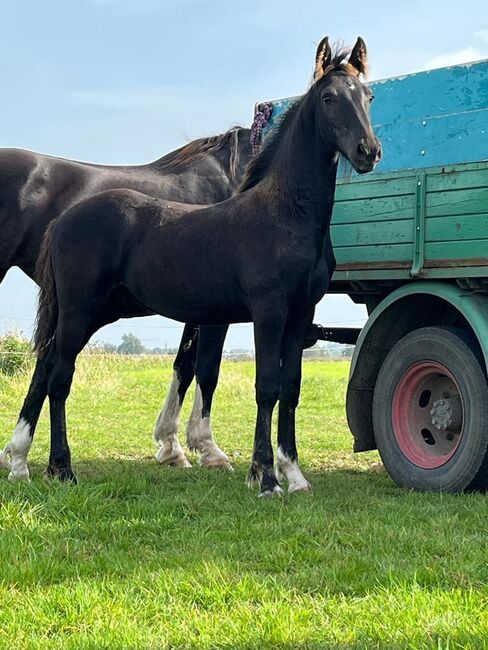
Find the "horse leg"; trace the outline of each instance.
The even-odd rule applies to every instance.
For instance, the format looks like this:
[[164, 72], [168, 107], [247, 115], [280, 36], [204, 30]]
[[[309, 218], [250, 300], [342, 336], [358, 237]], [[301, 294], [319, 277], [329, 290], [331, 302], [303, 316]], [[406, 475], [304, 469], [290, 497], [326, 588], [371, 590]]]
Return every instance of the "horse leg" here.
[[257, 413], [253, 455], [247, 481], [249, 487], [257, 480], [260, 484], [260, 490], [259, 497], [267, 497], [284, 494], [275, 475], [273, 464], [273, 452], [271, 440], [272, 413], [279, 396], [280, 384], [280, 354], [285, 318], [285, 310], [254, 318], [255, 353], [256, 357], [256, 391]]
[[48, 374], [47, 385], [50, 407], [51, 445], [47, 475], [51, 477], [57, 477], [62, 481], [77, 482], [71, 466], [71, 455], [67, 439], [65, 406], [66, 400], [69, 395], [75, 367], [75, 359], [83, 348], [93, 330], [90, 326], [90, 317], [79, 312], [67, 315], [60, 310], [55, 340], [52, 369]]
[[11, 440], [4, 450], [0, 452], [0, 466], [6, 467], [10, 470], [8, 478], [12, 480], [29, 480], [29, 472], [27, 464], [27, 456], [31, 446], [36, 427], [47, 393], [47, 369], [50, 362], [51, 348], [42, 358], [38, 359], [36, 365], [27, 395], [19, 415], [18, 421]]
[[178, 352], [173, 365], [173, 377], [165, 403], [158, 417], [153, 437], [159, 448], [156, 454], [156, 460], [162, 464], [184, 467], [191, 467], [178, 440], [178, 429], [180, 412], [187, 391], [194, 377], [198, 337], [198, 328], [190, 325], [185, 325]]
[[303, 476], [298, 464], [298, 455], [296, 446], [295, 427], [295, 413], [299, 399], [301, 379], [301, 369], [303, 348], [308, 330], [313, 321], [314, 309], [309, 309], [297, 319], [289, 320], [285, 332], [282, 353], [282, 374], [279, 403], [278, 436], [278, 444], [276, 470], [279, 481], [284, 478], [288, 483], [288, 493], [311, 491], [311, 486]]
[[210, 417], [212, 401], [218, 380], [222, 351], [228, 326], [200, 327], [196, 366], [196, 388], [193, 409], [187, 427], [187, 444], [190, 449], [198, 451], [201, 455], [200, 464], [205, 467], [224, 467], [232, 469], [227, 456], [214, 441], [210, 424]]

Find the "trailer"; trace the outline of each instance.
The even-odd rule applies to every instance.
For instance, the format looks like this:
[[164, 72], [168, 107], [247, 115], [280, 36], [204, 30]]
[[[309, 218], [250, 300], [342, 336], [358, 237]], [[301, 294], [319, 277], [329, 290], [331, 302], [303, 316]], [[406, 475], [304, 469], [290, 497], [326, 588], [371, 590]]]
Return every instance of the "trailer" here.
[[[372, 174], [338, 179], [331, 231], [337, 265], [330, 291], [347, 294], [356, 302], [365, 304], [369, 317], [363, 329], [314, 326], [308, 341], [323, 339], [355, 344], [347, 391], [347, 416], [356, 452], [378, 449], [388, 473], [398, 485], [421, 490], [456, 491], [488, 488], [488, 60], [381, 80], [370, 84], [375, 94], [371, 118], [383, 148], [383, 160]], [[269, 132], [294, 100], [293, 98], [271, 102], [272, 113], [264, 132]]]

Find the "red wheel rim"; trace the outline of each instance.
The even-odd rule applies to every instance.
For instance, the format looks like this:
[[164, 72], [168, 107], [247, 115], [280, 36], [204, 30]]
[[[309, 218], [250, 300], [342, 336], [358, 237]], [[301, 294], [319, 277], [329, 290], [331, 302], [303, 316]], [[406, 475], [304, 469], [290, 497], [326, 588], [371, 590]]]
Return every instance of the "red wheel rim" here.
[[404, 456], [416, 466], [427, 469], [434, 469], [442, 466], [454, 456], [462, 438], [464, 421], [464, 407], [459, 387], [451, 372], [442, 364], [432, 361], [424, 361], [412, 365], [400, 379], [395, 390], [392, 403], [392, 422], [395, 438]]

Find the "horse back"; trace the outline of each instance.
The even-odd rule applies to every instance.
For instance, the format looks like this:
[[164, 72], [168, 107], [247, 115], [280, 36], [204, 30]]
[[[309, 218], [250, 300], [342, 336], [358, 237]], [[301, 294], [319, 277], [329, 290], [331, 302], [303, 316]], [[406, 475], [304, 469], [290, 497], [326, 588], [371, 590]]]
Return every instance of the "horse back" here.
[[56, 217], [79, 196], [86, 181], [86, 172], [67, 161], [23, 150], [13, 149], [0, 149], [0, 231], [2, 235], [0, 241], [0, 253], [1, 265], [7, 269], [16, 264], [33, 278], [35, 263], [43, 235], [49, 222]]

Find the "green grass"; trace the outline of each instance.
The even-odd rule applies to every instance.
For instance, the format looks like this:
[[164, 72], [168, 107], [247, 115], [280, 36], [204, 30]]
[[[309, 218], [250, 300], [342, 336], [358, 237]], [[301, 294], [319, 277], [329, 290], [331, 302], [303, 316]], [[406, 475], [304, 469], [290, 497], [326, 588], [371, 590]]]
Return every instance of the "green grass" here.
[[[353, 455], [344, 410], [348, 363], [306, 363], [298, 426], [302, 468], [314, 487], [313, 496], [299, 494], [262, 502], [243, 485], [251, 451], [254, 414], [253, 364], [225, 362], [214, 408], [214, 433], [235, 467], [235, 473], [195, 468], [191, 470], [160, 468], [153, 459], [151, 433], [171, 371], [170, 364], [151, 360], [81, 358], [68, 410], [72, 453], [80, 485], [68, 486], [42, 479], [48, 453], [47, 416], [43, 414], [29, 461], [33, 481], [29, 484], [9, 484], [4, 470], [0, 478], [0, 648], [313, 648], [356, 649], [371, 648], [488, 648], [488, 525], [486, 497], [477, 494], [457, 496], [413, 493], [396, 488], [388, 477], [371, 471], [376, 453]], [[0, 378], [2, 439], [9, 438], [27, 385], [28, 377]]]

